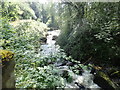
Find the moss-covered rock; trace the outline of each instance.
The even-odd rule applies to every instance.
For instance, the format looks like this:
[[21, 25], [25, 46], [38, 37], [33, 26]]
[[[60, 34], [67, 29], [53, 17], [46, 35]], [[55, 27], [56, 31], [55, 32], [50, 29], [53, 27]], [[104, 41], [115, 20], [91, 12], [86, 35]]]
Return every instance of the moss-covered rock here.
[[120, 68], [118, 67], [110, 67], [105, 70], [105, 71], [111, 79], [113, 81], [118, 85], [119, 88], [120, 86]]
[[105, 89], [109, 89], [112, 90], [110, 89], [115, 90], [118, 88], [114, 82], [110, 79], [108, 75], [103, 72], [99, 71], [98, 71], [96, 75], [95, 74], [94, 82], [100, 86], [101, 88]]

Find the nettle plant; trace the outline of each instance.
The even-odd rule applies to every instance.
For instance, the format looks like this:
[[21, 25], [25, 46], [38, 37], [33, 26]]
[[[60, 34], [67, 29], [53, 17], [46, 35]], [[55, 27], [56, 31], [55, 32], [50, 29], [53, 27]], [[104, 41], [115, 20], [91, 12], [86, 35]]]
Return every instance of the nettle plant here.
[[64, 86], [64, 79], [59, 75], [58, 74], [59, 70], [53, 66], [47, 66], [41, 67], [31, 68], [33, 67], [29, 68], [27, 65], [26, 67], [23, 71], [22, 69], [21, 75], [19, 74], [17, 74], [21, 76], [18, 76], [16, 83], [16, 87], [19, 88], [53, 88], [60, 87]]

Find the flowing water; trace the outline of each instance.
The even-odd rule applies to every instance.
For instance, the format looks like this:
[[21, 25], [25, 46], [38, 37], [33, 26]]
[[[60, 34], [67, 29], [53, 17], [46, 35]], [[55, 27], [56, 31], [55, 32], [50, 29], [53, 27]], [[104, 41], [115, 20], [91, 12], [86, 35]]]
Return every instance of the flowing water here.
[[55, 42], [57, 41], [53, 40], [52, 41], [53, 36], [58, 36], [60, 34], [60, 30], [57, 30], [53, 31], [48, 31], [47, 41], [46, 44], [42, 45], [41, 46], [41, 50], [42, 48], [41, 54], [42, 56], [53, 55], [57, 53], [58, 51], [59, 53], [59, 47], [60, 49], [59, 45], [55, 45]]
[[[101, 88], [96, 84], [93, 82], [94, 75], [90, 73], [90, 70], [83, 70], [85, 71], [81, 74], [83, 75], [78, 75], [74, 73], [73, 72], [73, 71], [69, 69], [67, 65], [61, 66], [58, 65], [62, 63], [60, 62], [56, 62], [56, 67], [57, 67], [62, 71], [66, 70], [70, 73], [71, 73], [73, 80], [74, 81], [70, 83], [66, 83], [66, 88], [80, 88], [80, 90], [83, 88], [83, 89], [86, 88], [92, 88], [90, 89], [96, 88], [98, 90]], [[43, 56], [54, 55], [59, 52], [60, 47], [58, 46], [60, 45], [55, 45], [55, 42], [57, 41], [53, 40], [52, 41], [53, 36], [58, 36], [60, 34], [60, 30], [56, 30], [52, 31], [48, 31], [47, 42], [46, 44], [42, 45], [41, 46], [42, 51], [41, 52], [42, 57]]]

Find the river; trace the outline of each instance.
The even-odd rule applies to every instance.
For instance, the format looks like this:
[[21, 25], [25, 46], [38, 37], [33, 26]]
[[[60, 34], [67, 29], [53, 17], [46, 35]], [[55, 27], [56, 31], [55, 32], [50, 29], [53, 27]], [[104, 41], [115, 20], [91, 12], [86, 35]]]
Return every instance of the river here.
[[[83, 75], [78, 75], [74, 73], [73, 72], [73, 71], [69, 69], [67, 65], [61, 66], [59, 66], [60, 62], [56, 62], [56, 68], [57, 66], [60, 70], [61, 68], [61, 71], [66, 70], [70, 73], [72, 73], [73, 82], [69, 83], [66, 83], [66, 87], [64, 88], [76, 88], [83, 89], [88, 88], [92, 89], [96, 88], [98, 90], [101, 88], [96, 84], [93, 82], [94, 76], [94, 75], [90, 73], [90, 70], [83, 70], [85, 71], [81, 74]], [[41, 55], [44, 56], [54, 55], [57, 54], [59, 52], [60, 46], [55, 44], [56, 41], [51, 39], [54, 37], [52, 36], [59, 36], [60, 32], [60, 30], [55, 30], [53, 31], [48, 31], [47, 41], [46, 44], [41, 45], [41, 50], [42, 48]]]

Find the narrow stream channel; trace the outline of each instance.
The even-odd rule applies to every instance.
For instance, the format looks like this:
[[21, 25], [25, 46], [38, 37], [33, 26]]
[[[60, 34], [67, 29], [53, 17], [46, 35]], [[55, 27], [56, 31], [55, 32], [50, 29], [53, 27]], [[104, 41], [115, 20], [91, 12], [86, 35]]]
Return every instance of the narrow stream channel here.
[[59, 48], [59, 45], [55, 45], [55, 42], [57, 41], [53, 40], [52, 41], [53, 36], [58, 36], [60, 34], [60, 30], [55, 30], [53, 31], [48, 31], [47, 34], [48, 32], [47, 40], [46, 44], [42, 45], [41, 46], [42, 51], [41, 52], [42, 57], [43, 56], [52, 55], [56, 54], [59, 50], [60, 46]]
[[[80, 88], [78, 89], [82, 90], [86, 88], [90, 88], [91, 90], [96, 88], [98, 90], [101, 88], [96, 84], [93, 82], [94, 75], [90, 73], [90, 70], [83, 70], [85, 71], [81, 74], [83, 75], [78, 75], [74, 73], [73, 72], [73, 71], [69, 69], [67, 65], [61, 66], [59, 66], [60, 62], [56, 62], [56, 67], [58, 67], [62, 72], [62, 70], [66, 70], [70, 73], [71, 73], [73, 80], [74, 81], [70, 83], [66, 83], [66, 88]], [[60, 30], [56, 30], [52, 31], [48, 31], [47, 42], [46, 44], [42, 45], [41, 46], [42, 52], [41, 50], [41, 55], [43, 56], [54, 55], [58, 52], [59, 52], [60, 47], [59, 45], [55, 45], [55, 42], [57, 41], [53, 40], [52, 41], [53, 36], [59, 36], [60, 32]]]

